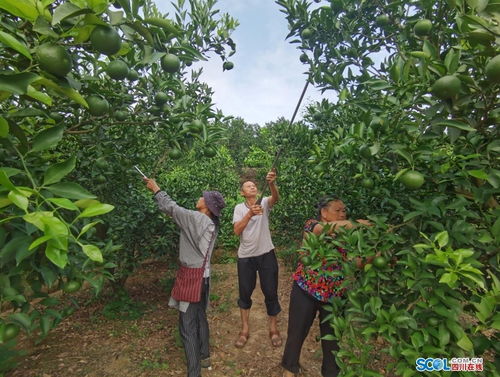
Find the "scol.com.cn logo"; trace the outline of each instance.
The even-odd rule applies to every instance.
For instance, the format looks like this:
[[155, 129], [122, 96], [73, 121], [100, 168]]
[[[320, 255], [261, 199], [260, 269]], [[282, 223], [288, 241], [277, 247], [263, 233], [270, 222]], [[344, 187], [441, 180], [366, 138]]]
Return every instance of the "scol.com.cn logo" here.
[[416, 361], [416, 370], [420, 372], [429, 371], [483, 371], [483, 358], [450, 358], [452, 359], [444, 358], [417, 358]]

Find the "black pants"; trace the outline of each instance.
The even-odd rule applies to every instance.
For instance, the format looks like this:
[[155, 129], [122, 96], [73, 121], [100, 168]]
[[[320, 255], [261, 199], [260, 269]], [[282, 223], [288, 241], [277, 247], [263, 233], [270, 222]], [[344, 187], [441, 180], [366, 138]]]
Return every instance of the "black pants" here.
[[205, 359], [209, 357], [209, 330], [206, 312], [208, 302], [209, 286], [209, 278], [204, 278], [202, 284], [201, 302], [195, 303], [190, 303], [186, 312], [179, 312], [179, 329], [184, 348], [187, 364], [187, 377], [201, 377], [201, 360]]
[[238, 305], [241, 309], [250, 309], [252, 305], [252, 301], [251, 297], [256, 285], [257, 271], [259, 275], [261, 289], [265, 297], [265, 303], [268, 316], [276, 316], [281, 310], [277, 295], [278, 285], [278, 265], [276, 256], [273, 249], [272, 251], [256, 257], [238, 258], [237, 268], [238, 270], [239, 294]]
[[[324, 323], [322, 321], [329, 313], [324, 308], [326, 304], [317, 300], [305, 292], [294, 282], [292, 288], [290, 299], [288, 326], [288, 334], [283, 356], [282, 361], [282, 366], [289, 371], [293, 373], [299, 373], [299, 362], [301, 349], [318, 311], [320, 320], [320, 332], [322, 337], [328, 334], [333, 334], [333, 330], [328, 322]], [[336, 363], [333, 351], [339, 351], [338, 342], [330, 340], [321, 340], [323, 358], [321, 371], [323, 377], [336, 377], [339, 373], [339, 368]]]

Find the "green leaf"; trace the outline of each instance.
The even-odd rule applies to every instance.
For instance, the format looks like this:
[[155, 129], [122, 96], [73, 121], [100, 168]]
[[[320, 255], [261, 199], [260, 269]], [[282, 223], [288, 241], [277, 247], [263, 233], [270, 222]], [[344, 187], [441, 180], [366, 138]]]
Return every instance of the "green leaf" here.
[[488, 174], [483, 170], [479, 170], [480, 169], [476, 170], [469, 170], [467, 171], [469, 175], [473, 176], [473, 177], [485, 180], [489, 179], [488, 178]]
[[71, 199], [91, 199], [96, 197], [77, 183], [66, 182], [68, 183], [59, 183], [49, 186], [45, 187], [54, 194], [61, 197]]
[[45, 224], [43, 220], [46, 217], [53, 217], [53, 213], [48, 211], [39, 211], [35, 212], [29, 213], [23, 216], [23, 220], [34, 225], [39, 229], [43, 231], [45, 230]]
[[0, 138], [4, 138], [8, 136], [9, 132], [9, 125], [6, 119], [0, 116]]
[[58, 163], [49, 167], [45, 173], [44, 178], [44, 185], [48, 185], [59, 182], [60, 180], [72, 171], [75, 167], [76, 161], [76, 157], [74, 156], [63, 162]]
[[0, 91], [4, 91], [15, 94], [19, 95], [26, 94], [28, 90], [28, 87], [31, 83], [40, 78], [41, 77], [33, 73], [25, 72], [24, 73], [10, 74], [0, 74]]
[[77, 218], [91, 217], [101, 215], [109, 212], [113, 210], [115, 206], [108, 204], [99, 203], [85, 209]]
[[55, 146], [59, 143], [63, 136], [64, 130], [64, 126], [62, 125], [60, 126], [52, 127], [48, 129], [44, 130], [37, 134], [33, 140], [33, 146], [31, 150], [32, 152], [45, 150], [51, 148]]
[[31, 319], [28, 314], [19, 312], [9, 315], [9, 320], [10, 320], [17, 323], [23, 327], [28, 331], [31, 329], [31, 325], [32, 323]]
[[30, 97], [39, 101], [49, 106], [53, 105], [52, 104], [52, 98], [48, 95], [42, 92], [37, 90], [30, 85], [29, 84], [26, 94]]
[[497, 139], [490, 143], [487, 147], [487, 151], [490, 152], [494, 151], [492, 152], [500, 153], [500, 140]]
[[72, 202], [68, 199], [64, 198], [48, 198], [47, 201], [48, 201], [55, 204], [59, 207], [70, 210], [74, 211], [79, 210], [78, 206]]
[[457, 343], [458, 346], [464, 350], [470, 352], [473, 350], [473, 344], [468, 337], [464, 334]]
[[15, 50], [20, 53], [26, 57], [30, 60], [32, 60], [32, 57], [26, 45], [22, 42], [18, 40], [13, 36], [4, 32], [0, 31], [0, 42], [9, 47]]
[[33, 31], [34, 31], [42, 35], [49, 36], [55, 39], [59, 38], [58, 37], [58, 34], [53, 31], [50, 24], [49, 23], [43, 16], [38, 16], [33, 26]]
[[90, 229], [96, 225], [96, 224], [101, 223], [103, 222], [99, 220], [99, 221], [92, 222], [88, 224], [85, 225], [80, 232], [77, 238], [78, 239]]
[[63, 269], [66, 265], [68, 263], [68, 259], [67, 252], [64, 250], [58, 249], [51, 240], [50, 240], [47, 245], [45, 252], [46, 257], [54, 264], [60, 268]]
[[0, 185], [1, 185], [10, 190], [13, 190], [15, 187], [10, 180], [8, 175], [7, 174], [4, 169], [0, 169]]
[[20, 194], [18, 190], [13, 190], [9, 192], [8, 197], [9, 200], [18, 207], [22, 209], [26, 212], [28, 207], [29, 201], [24, 195]]
[[0, 8], [5, 10], [10, 13], [18, 17], [32, 21], [36, 19], [39, 14], [36, 7], [35, 8], [34, 2], [27, 0], [2, 0], [0, 3]]
[[49, 235], [45, 235], [38, 238], [30, 244], [29, 248], [27, 249], [31, 250], [46, 242], [52, 238], [53, 237]]
[[46, 87], [50, 88], [54, 90], [58, 93], [67, 97], [71, 99], [77, 103], [80, 104], [86, 108], [88, 108], [88, 105], [86, 101], [75, 89], [68, 87], [63, 87], [52, 81], [46, 78], [39, 78], [36, 82]]
[[450, 127], [465, 131], [471, 132], [475, 132], [477, 130], [469, 126], [469, 124], [461, 121], [455, 120], [438, 120], [433, 122], [432, 123], [433, 126], [443, 126]]
[[437, 241], [439, 246], [441, 248], [447, 245], [449, 241], [449, 236], [447, 231], [445, 231], [438, 233], [435, 237], [435, 241]]
[[83, 14], [92, 13], [92, 10], [87, 8], [83, 9], [69, 2], [65, 2], [60, 5], [55, 9], [53, 14], [52, 25], [56, 25], [65, 19], [78, 16]]
[[[499, 217], [492, 226], [491, 229], [491, 233], [496, 240], [500, 240], [500, 217]], [[0, 182], [1, 184], [1, 180]]]
[[452, 289], [455, 285], [455, 283], [458, 279], [458, 277], [456, 273], [452, 272], [448, 273], [444, 273], [441, 277], [439, 281], [439, 283], [443, 283], [448, 284]]
[[103, 262], [103, 259], [102, 254], [100, 250], [97, 246], [93, 245], [81, 245], [82, 248], [84, 253], [93, 261], [101, 263]]

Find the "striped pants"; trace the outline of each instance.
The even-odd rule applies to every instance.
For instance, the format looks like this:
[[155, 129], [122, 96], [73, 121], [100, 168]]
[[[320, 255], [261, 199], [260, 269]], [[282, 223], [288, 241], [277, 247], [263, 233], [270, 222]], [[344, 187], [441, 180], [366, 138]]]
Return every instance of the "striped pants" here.
[[209, 357], [209, 330], [206, 312], [208, 303], [209, 287], [209, 278], [204, 278], [201, 296], [201, 301], [197, 303], [190, 303], [186, 312], [179, 312], [179, 330], [184, 347], [187, 364], [187, 377], [201, 377], [201, 360], [205, 359]]

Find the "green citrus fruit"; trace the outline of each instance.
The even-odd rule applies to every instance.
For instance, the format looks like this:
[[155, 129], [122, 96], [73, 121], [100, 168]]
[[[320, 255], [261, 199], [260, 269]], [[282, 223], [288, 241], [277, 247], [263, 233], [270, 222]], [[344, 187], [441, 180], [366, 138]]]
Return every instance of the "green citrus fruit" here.
[[121, 38], [117, 31], [113, 28], [108, 26], [97, 25], [94, 29], [90, 35], [90, 41], [93, 48], [99, 52], [108, 55], [112, 55], [116, 53], [120, 50], [121, 46]]
[[376, 24], [380, 26], [385, 26], [389, 24], [390, 23], [390, 19], [388, 15], [387, 14], [383, 14], [377, 17], [376, 18]]
[[128, 117], [128, 112], [127, 112], [123, 110], [116, 110], [114, 114], [115, 119], [119, 121], [123, 121], [127, 119]]
[[432, 28], [432, 24], [430, 20], [426, 19], [418, 20], [414, 27], [414, 34], [421, 37], [429, 35]]
[[155, 98], [155, 103], [160, 106], [168, 101], [169, 97], [165, 92], [157, 92], [155, 95], [154, 100]]
[[306, 53], [302, 53], [299, 58], [302, 63], [307, 63], [309, 61], [308, 56]]
[[301, 263], [305, 266], [307, 266], [311, 265], [312, 261], [312, 260], [309, 256], [305, 255], [307, 256], [302, 256], [300, 259]]
[[202, 121], [198, 119], [194, 119], [188, 126], [189, 131], [193, 133], [199, 133], [203, 131], [203, 123]]
[[369, 189], [374, 187], [374, 183], [373, 179], [369, 178], [364, 178], [361, 183], [363, 187]]
[[429, 326], [435, 327], [439, 325], [439, 320], [435, 317], [432, 317], [428, 318], [427, 322]]
[[208, 158], [211, 158], [216, 156], [217, 152], [215, 148], [211, 147], [205, 147], [203, 151], [203, 155]]
[[163, 69], [167, 72], [172, 73], [179, 71], [180, 67], [180, 61], [178, 57], [176, 55], [172, 54], [167, 54], [162, 57], [161, 61], [161, 65]]
[[81, 288], [81, 282], [75, 280], [71, 280], [67, 282], [66, 282], [63, 287], [63, 291], [67, 293], [73, 293], [77, 291]]
[[488, 62], [486, 66], [485, 71], [487, 78], [494, 83], [499, 83], [500, 81], [500, 55], [497, 55]]
[[318, 122], [322, 120], [323, 119], [323, 115], [319, 112], [315, 113], [314, 112], [313, 119], [313, 120]]
[[374, 116], [371, 121], [370, 123], [370, 127], [375, 131], [378, 131], [382, 129], [384, 125], [384, 119], [378, 116]]
[[176, 160], [178, 159], [182, 156], [182, 152], [178, 149], [177, 148], [173, 148], [169, 151], [168, 156], [172, 159]]
[[61, 122], [64, 118], [60, 113], [56, 112], [50, 112], [49, 116], [57, 123]]
[[374, 258], [373, 263], [374, 266], [379, 269], [384, 268], [387, 264], [387, 259], [381, 256], [378, 256]]
[[308, 39], [312, 37], [313, 35], [313, 30], [309, 28], [304, 28], [301, 33], [301, 37], [304, 39]]
[[113, 61], [112, 61], [107, 65], [106, 70], [107, 74], [112, 78], [116, 80], [121, 80], [127, 77], [129, 70], [127, 65], [124, 61], [120, 60], [115, 60]]
[[17, 325], [12, 323], [9, 323], [5, 325], [3, 329], [3, 341], [7, 341], [12, 339], [16, 337], [19, 333], [20, 331], [20, 329]]
[[461, 87], [461, 82], [459, 78], [453, 75], [446, 75], [437, 80], [433, 85], [431, 89], [432, 93], [438, 97], [442, 99], [447, 99], [452, 98], [459, 94]]
[[399, 179], [407, 188], [412, 189], [416, 189], [420, 188], [423, 184], [425, 180], [423, 175], [420, 172], [412, 170], [409, 170], [399, 177]]
[[128, 72], [127, 79], [131, 81], [135, 81], [139, 79], [139, 75], [137, 71], [132, 69]]
[[162, 113], [162, 111], [160, 107], [159, 106], [153, 105], [151, 108], [151, 113], [154, 115], [161, 115]]
[[95, 162], [97, 167], [101, 169], [103, 169], [107, 167], [109, 165], [104, 157], [98, 157]]
[[87, 102], [89, 106], [89, 111], [92, 115], [97, 116], [101, 116], [107, 114], [109, 111], [109, 104], [107, 100], [101, 97], [92, 95], [92, 96], [87, 97]]
[[490, 45], [495, 39], [494, 35], [486, 30], [482, 29], [478, 29], [472, 31], [468, 33], [468, 40], [472, 43], [478, 43], [484, 45]]
[[36, 51], [36, 55], [41, 69], [49, 73], [59, 77], [63, 77], [67, 75], [71, 70], [72, 66], [72, 61], [70, 55], [64, 47], [57, 45], [44, 44], [38, 47]]
[[105, 176], [101, 174], [102, 175], [98, 175], [96, 178], [96, 181], [99, 183], [103, 183], [107, 182], [107, 180]]
[[223, 63], [223, 70], [230, 70], [234, 68], [234, 64], [232, 62], [228, 61], [227, 61]]

